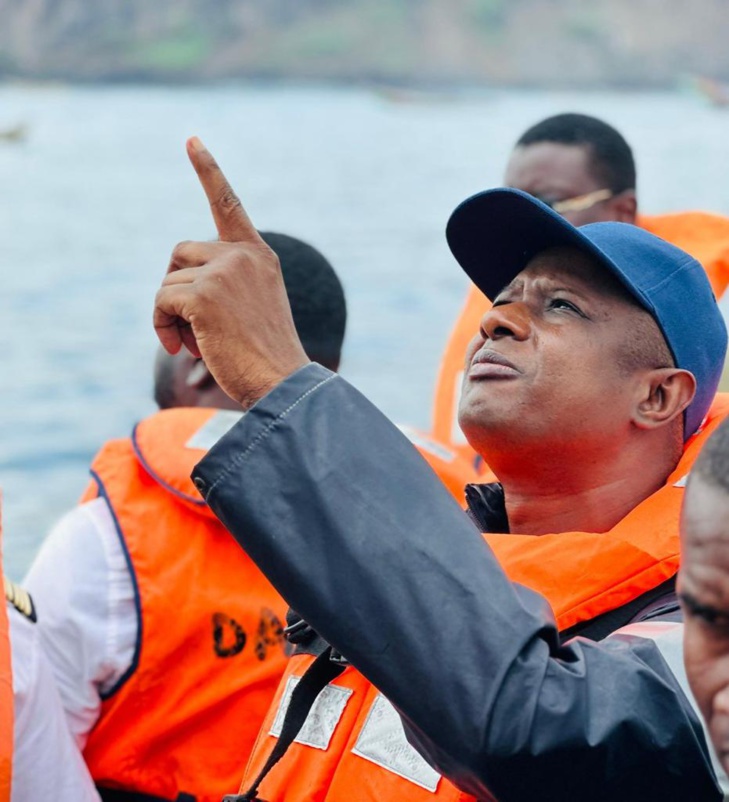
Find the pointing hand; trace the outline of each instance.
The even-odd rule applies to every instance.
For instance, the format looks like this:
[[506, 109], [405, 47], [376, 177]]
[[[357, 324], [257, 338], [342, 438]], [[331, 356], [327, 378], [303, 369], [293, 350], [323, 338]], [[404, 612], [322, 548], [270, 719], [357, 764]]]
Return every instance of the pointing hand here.
[[309, 362], [296, 332], [277, 257], [260, 236], [214, 158], [197, 137], [187, 141], [187, 153], [208, 199], [219, 238], [218, 242], [181, 242], [174, 248], [166, 275], [155, 298], [154, 327], [163, 347], [171, 354], [177, 353], [184, 344], [194, 356], [201, 356], [221, 388], [246, 409], [289, 375]]

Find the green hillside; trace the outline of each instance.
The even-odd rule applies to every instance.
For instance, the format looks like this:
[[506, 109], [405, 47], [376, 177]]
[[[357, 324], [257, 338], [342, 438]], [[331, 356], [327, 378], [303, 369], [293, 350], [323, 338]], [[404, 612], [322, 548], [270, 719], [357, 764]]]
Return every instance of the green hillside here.
[[190, 81], [255, 77], [352, 81], [416, 82], [477, 82], [491, 85], [574, 86], [671, 86], [681, 74], [702, 74], [729, 79], [729, 17], [724, 0], [695, 0], [691, 5], [673, 0], [496, 0], [268, 0], [98, 0], [94, 4], [75, 0], [0, 0], [0, 75], [83, 80], [141, 80]]

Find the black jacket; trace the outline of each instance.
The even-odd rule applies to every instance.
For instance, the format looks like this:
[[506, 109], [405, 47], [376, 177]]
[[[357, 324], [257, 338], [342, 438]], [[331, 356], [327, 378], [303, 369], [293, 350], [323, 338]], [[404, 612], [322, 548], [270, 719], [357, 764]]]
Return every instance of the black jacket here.
[[548, 603], [538, 594], [508, 581], [483, 538], [404, 436], [347, 382], [314, 364], [291, 376], [254, 407], [209, 453], [194, 471], [195, 481], [212, 509], [291, 605], [386, 696], [401, 713], [410, 740], [437, 769], [475, 797], [489, 788], [501, 802], [544, 800], [637, 802], [721, 800], [700, 722], [653, 639], [616, 635], [596, 644], [579, 638], [562, 645]]

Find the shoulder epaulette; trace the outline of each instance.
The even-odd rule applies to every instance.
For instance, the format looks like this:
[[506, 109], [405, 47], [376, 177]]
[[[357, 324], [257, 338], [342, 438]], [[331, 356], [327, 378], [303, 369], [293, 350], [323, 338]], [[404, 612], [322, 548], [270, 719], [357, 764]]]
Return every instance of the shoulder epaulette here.
[[29, 593], [18, 585], [4, 576], [3, 578], [6, 600], [11, 604], [23, 615], [31, 621], [35, 623], [38, 619], [33, 601]]

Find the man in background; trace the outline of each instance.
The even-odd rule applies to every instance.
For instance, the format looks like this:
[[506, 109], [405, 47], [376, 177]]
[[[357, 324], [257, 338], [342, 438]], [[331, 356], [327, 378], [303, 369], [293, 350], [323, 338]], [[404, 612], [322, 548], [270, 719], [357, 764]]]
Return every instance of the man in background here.
[[[566, 113], [547, 118], [528, 129], [518, 140], [508, 161], [504, 177], [504, 185], [522, 190], [540, 199], [575, 226], [598, 222], [613, 221], [635, 224], [688, 252], [704, 266], [716, 297], [720, 299], [729, 281], [729, 218], [703, 212], [689, 212], [660, 215], [642, 215], [638, 209], [636, 168], [630, 146], [618, 131], [599, 119], [582, 114]], [[473, 460], [476, 456], [466, 441], [457, 421], [457, 410], [463, 374], [463, 356], [478, 322], [490, 303], [475, 285], [471, 285], [468, 296], [445, 349], [436, 385], [433, 414], [433, 436]]]
[[708, 727], [717, 755], [725, 770], [729, 769], [729, 423], [724, 423], [711, 437], [697, 460], [687, 484], [681, 522], [682, 544], [682, 557], [678, 588], [685, 618], [684, 657], [689, 682]]

